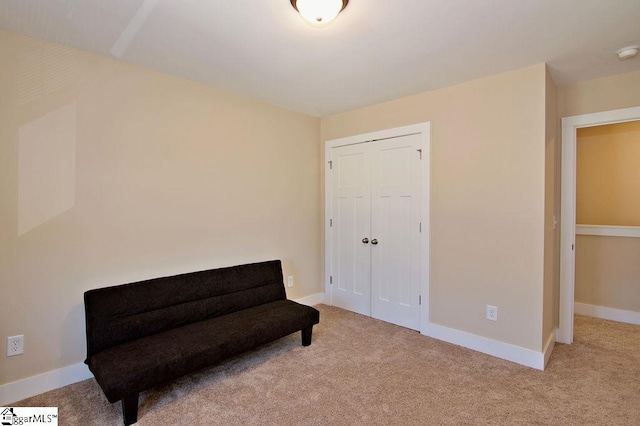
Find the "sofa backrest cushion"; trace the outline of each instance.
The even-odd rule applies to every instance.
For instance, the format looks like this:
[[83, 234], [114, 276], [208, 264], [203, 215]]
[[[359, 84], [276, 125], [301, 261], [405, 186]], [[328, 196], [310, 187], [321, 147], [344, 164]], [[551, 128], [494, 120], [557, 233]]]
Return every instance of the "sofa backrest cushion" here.
[[86, 291], [84, 295], [87, 344], [87, 358], [110, 347], [191, 323], [208, 319], [262, 304], [286, 298], [280, 260], [196, 272]]

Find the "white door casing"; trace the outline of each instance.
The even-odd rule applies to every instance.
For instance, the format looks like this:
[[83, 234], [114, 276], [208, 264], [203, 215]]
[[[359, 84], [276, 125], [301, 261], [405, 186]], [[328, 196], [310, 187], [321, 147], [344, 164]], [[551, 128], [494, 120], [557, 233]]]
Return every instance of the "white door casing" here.
[[[426, 329], [429, 319], [429, 199], [430, 123], [414, 125], [329, 141], [324, 145], [327, 164], [325, 180], [325, 291], [331, 304], [422, 331]], [[354, 282], [355, 277], [369, 278], [370, 285], [363, 287]], [[353, 229], [345, 235], [339, 231], [353, 225]], [[368, 182], [370, 186], [368, 199], [363, 189]], [[371, 172], [362, 174], [368, 166]], [[378, 245], [370, 244], [377, 238]], [[347, 172], [347, 166], [355, 168]], [[371, 225], [366, 225], [367, 216]]]

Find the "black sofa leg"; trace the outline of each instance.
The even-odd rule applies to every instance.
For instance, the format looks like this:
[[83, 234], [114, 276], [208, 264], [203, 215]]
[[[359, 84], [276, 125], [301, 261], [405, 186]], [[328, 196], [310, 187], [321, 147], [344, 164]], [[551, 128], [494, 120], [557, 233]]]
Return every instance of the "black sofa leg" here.
[[122, 400], [122, 404], [124, 425], [128, 426], [137, 422], [138, 406], [138, 398], [139, 394], [135, 392], [135, 394], [128, 396]]
[[312, 332], [313, 326], [310, 326], [306, 328], [301, 330], [302, 338], [302, 345], [304, 346], [308, 346], [311, 344], [312, 338]]

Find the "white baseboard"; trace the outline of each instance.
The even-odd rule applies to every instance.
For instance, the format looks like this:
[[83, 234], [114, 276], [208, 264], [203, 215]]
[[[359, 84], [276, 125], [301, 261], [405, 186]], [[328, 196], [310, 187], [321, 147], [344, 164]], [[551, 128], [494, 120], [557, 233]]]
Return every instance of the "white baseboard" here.
[[317, 293], [299, 299], [295, 299], [296, 302], [306, 305], [311, 306], [319, 304], [324, 304], [326, 299], [325, 294], [326, 293]]
[[640, 312], [619, 309], [601, 306], [586, 304], [575, 302], [574, 305], [574, 314], [599, 318], [609, 320], [627, 323], [636, 325], [640, 325]]
[[[73, 365], [50, 371], [45, 373], [2, 385], [0, 385], [0, 406], [4, 406], [39, 394], [85, 380], [93, 377], [87, 366], [83, 363], [79, 363]], [[295, 300], [299, 303], [310, 306], [325, 303], [325, 293], [318, 293]]]
[[[499, 358], [540, 370], [544, 370], [545, 364], [546, 353], [540, 352], [487, 338], [462, 331], [431, 323], [426, 326], [426, 330], [422, 330], [422, 334], [427, 336], [470, 349]], [[549, 355], [553, 348], [549, 340], [547, 343]]]
[[87, 367], [84, 363], [78, 363], [73, 365], [54, 370], [14, 382], [8, 383], [0, 386], [0, 406], [6, 406], [17, 401], [78, 382], [94, 377]]

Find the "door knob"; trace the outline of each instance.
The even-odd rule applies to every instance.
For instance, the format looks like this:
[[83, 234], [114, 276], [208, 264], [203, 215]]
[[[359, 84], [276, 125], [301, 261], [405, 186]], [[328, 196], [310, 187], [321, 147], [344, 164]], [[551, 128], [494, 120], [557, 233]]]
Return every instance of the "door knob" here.
[[372, 245], [376, 245], [378, 244], [378, 240], [377, 239], [373, 239], [371, 242]]
[[362, 243], [366, 244], [369, 243], [369, 239], [365, 237], [365, 238], [362, 239]]

